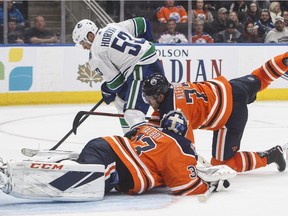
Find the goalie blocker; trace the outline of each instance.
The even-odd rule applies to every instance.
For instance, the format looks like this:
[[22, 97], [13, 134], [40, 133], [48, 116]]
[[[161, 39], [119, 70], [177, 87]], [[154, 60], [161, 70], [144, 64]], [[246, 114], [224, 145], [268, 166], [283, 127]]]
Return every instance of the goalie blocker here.
[[104, 189], [105, 185], [104, 174], [104, 165], [88, 164], [79, 164], [73, 161], [64, 160], [59, 163], [54, 163], [42, 161], [10, 161], [7, 163], [7, 167], [1, 167], [0, 174], [0, 187], [2, 191], [15, 197], [24, 198], [53, 200], [58, 201], [87, 201], [102, 200], [104, 196]]

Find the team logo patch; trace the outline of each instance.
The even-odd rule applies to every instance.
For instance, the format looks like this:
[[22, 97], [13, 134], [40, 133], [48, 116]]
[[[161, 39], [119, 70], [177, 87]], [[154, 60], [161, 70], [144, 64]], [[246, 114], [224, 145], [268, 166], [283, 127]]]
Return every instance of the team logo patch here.
[[153, 78], [152, 78], [150, 82], [150, 84], [154, 86], [155, 85], [157, 84], [157, 80]]

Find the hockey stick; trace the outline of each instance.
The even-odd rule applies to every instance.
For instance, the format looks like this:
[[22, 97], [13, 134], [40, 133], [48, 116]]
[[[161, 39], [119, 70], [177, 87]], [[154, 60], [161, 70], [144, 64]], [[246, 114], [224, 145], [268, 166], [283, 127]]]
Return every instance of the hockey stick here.
[[[50, 149], [51, 150], [55, 150], [70, 136], [73, 132], [73, 127], [57, 144]], [[104, 100], [103, 99], [102, 97], [101, 100], [89, 111], [92, 112], [102, 104]], [[79, 120], [77, 127], [83, 123], [88, 117], [90, 115], [88, 115], [84, 116], [81, 120], [80, 122]]]
[[[85, 116], [92, 115], [106, 116], [111, 117], [124, 117], [124, 114], [110, 113], [101, 112], [85, 111], [79, 111], [76, 115], [73, 122], [72, 131], [73, 131], [75, 135], [76, 134], [78, 126], [80, 125], [79, 121], [81, 120], [82, 122], [82, 116], [85, 115]], [[152, 117], [145, 117], [146, 120], [154, 121], [158, 121], [159, 120], [154, 120], [150, 118]]]
[[[35, 155], [39, 152], [39, 150], [26, 148], [22, 148], [21, 153], [26, 156], [31, 157]], [[73, 127], [58, 143], [48, 150], [55, 150], [70, 136], [73, 132]], [[104, 101], [103, 98], [89, 111], [92, 112], [98, 108], [103, 102]], [[77, 122], [77, 127], [81, 124], [87, 119], [89, 115], [86, 115], [81, 119], [82, 120]]]

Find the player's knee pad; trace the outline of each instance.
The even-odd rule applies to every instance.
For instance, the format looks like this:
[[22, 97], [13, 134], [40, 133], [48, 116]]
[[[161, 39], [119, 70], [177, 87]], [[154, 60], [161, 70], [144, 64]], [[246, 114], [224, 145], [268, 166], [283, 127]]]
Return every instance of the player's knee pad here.
[[130, 127], [134, 126], [135, 125], [145, 121], [145, 114], [141, 111], [133, 109], [129, 109], [125, 111], [124, 116], [125, 121], [127, 122]]

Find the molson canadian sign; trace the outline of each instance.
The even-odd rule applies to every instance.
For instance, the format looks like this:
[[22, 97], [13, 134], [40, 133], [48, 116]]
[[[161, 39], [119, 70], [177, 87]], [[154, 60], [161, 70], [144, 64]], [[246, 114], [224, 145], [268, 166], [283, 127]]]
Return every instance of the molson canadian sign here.
[[[170, 81], [179, 82], [187, 81], [198, 82], [209, 80], [222, 75], [229, 79], [240, 77], [249, 74], [254, 70], [262, 65], [271, 58], [287, 51], [287, 47], [283, 46], [265, 46], [231, 45], [187, 45], [158, 45], [156, 47], [158, 54], [164, 68], [165, 74]], [[287, 77], [284, 76], [272, 83], [270, 87], [277, 88], [287, 88]]]

